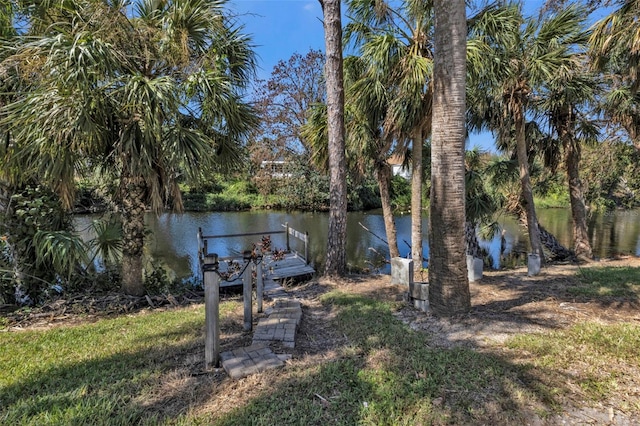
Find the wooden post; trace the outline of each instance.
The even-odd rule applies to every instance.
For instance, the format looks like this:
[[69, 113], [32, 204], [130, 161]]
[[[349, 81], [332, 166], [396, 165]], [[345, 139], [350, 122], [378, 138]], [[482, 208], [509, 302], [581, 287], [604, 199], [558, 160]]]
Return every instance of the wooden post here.
[[305, 260], [306, 264], [308, 264], [310, 263], [309, 254], [309, 236], [308, 232], [305, 232]]
[[[243, 291], [244, 313], [244, 331], [252, 331], [252, 272], [251, 263], [248, 263], [244, 271], [243, 276]], [[245, 259], [245, 262], [250, 262], [250, 260]]]
[[286, 233], [286, 248], [287, 252], [290, 252], [290, 241], [289, 230], [290, 230], [288, 222], [285, 223]]
[[263, 310], [263, 299], [264, 287], [262, 267], [262, 259], [260, 259], [256, 266], [256, 285], [257, 307], [257, 312], [262, 314]]
[[220, 334], [219, 315], [219, 276], [217, 272], [218, 262], [218, 256], [214, 254], [213, 255], [204, 257], [203, 276], [205, 291], [205, 328], [206, 332], [205, 339], [205, 370], [212, 366], [217, 367], [220, 350], [220, 343], [219, 338]]

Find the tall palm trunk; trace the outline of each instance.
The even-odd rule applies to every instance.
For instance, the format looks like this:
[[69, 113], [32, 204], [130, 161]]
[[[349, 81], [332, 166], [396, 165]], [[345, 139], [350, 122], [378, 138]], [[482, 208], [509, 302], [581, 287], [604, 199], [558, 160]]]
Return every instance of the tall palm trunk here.
[[465, 223], [465, 232], [466, 254], [471, 255], [477, 258], [482, 258], [482, 254], [476, 232], [476, 224], [472, 222], [467, 220]]
[[[555, 260], [563, 260], [576, 258], [573, 252], [562, 245], [555, 235], [546, 230], [539, 222], [538, 224], [538, 230], [540, 237], [541, 244], [551, 253], [551, 257]], [[528, 231], [528, 224], [526, 211], [518, 206], [515, 212], [520, 223]]]
[[516, 143], [517, 147], [517, 154], [522, 193], [522, 198], [524, 202], [524, 209], [526, 214], [527, 226], [532, 253], [539, 255], [541, 264], [544, 264], [544, 254], [541, 241], [530, 178], [529, 165], [525, 132], [525, 119], [523, 109], [523, 105], [515, 101], [513, 110], [515, 122]]
[[343, 61], [342, 54], [342, 35], [340, 5], [340, 0], [320, 0], [323, 9], [324, 19], [326, 61], [325, 72], [327, 92], [328, 141], [330, 180], [330, 208], [325, 275], [332, 276], [343, 276], [346, 270], [346, 220], [347, 206], [344, 107]]
[[390, 258], [399, 257], [399, 252], [397, 242], [397, 232], [392, 210], [390, 193], [391, 167], [385, 160], [378, 160], [376, 163], [376, 177], [379, 188], [386, 234]]
[[580, 146], [566, 126], [563, 126], [560, 136], [564, 147], [565, 155], [565, 165], [568, 179], [573, 228], [574, 249], [575, 255], [581, 258], [590, 260], [594, 258], [588, 235], [586, 219], [586, 211], [581, 180], [579, 174], [579, 165], [581, 154]]
[[422, 129], [418, 128], [414, 133], [412, 140], [412, 166], [411, 189], [411, 256], [416, 274], [421, 273], [423, 262], [423, 246], [422, 215], [422, 199], [423, 143]]
[[465, 224], [465, 175], [464, 148], [466, 132], [465, 123], [466, 102], [465, 97], [466, 65], [466, 16], [464, 0], [436, 0], [434, 4], [435, 14], [435, 31], [433, 121], [431, 167], [430, 227], [429, 302], [434, 314], [450, 315], [468, 311], [471, 305], [466, 263]]
[[144, 178], [126, 175], [121, 180], [121, 193], [127, 194], [122, 199], [122, 233], [123, 237], [122, 254], [122, 266], [121, 275], [123, 293], [131, 295], [140, 296], [144, 294], [143, 271], [142, 259], [144, 243], [144, 217], [146, 209], [145, 202], [147, 189]]

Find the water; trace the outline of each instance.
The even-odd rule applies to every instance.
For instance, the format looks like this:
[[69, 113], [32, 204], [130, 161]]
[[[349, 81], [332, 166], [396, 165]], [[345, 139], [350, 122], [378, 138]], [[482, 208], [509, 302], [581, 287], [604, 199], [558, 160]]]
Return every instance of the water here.
[[[166, 213], [159, 216], [149, 214], [146, 219], [150, 231], [145, 249], [146, 257], [165, 263], [180, 279], [198, 274], [197, 253], [197, 232], [200, 227], [205, 235], [215, 235], [284, 230], [281, 225], [288, 222], [290, 227], [310, 234], [310, 260], [317, 266], [322, 265], [327, 242], [328, 214], [320, 213], [262, 211], [258, 212], [189, 212], [181, 214]], [[350, 269], [355, 270], [367, 269], [388, 272], [388, 268], [379, 261], [381, 256], [388, 257], [387, 245], [381, 240], [386, 238], [381, 211], [349, 212], [347, 226], [347, 262]], [[603, 258], [618, 254], [640, 255], [640, 210], [617, 211], [594, 215], [589, 219], [589, 232], [595, 255]], [[569, 209], [547, 209], [538, 211], [540, 223], [565, 245], [571, 247], [571, 218]], [[260, 240], [260, 236], [209, 240], [209, 252], [222, 256], [237, 255], [251, 248], [251, 244]], [[502, 217], [499, 221], [501, 228], [505, 230], [506, 253], [513, 251], [524, 252], [528, 250], [528, 237], [511, 217]], [[395, 218], [398, 232], [398, 246], [401, 256], [406, 257], [410, 254], [410, 241], [411, 217], [407, 215]], [[499, 253], [502, 235], [498, 233], [491, 238], [481, 241], [481, 246], [488, 251], [494, 267], [499, 267]], [[96, 216], [77, 216], [76, 229], [83, 229]], [[272, 235], [272, 247], [285, 248], [285, 235]], [[422, 219], [425, 237], [424, 258], [428, 258], [428, 217]], [[292, 237], [292, 248], [302, 252], [302, 245], [295, 245]], [[364, 230], [361, 224], [370, 231]]]

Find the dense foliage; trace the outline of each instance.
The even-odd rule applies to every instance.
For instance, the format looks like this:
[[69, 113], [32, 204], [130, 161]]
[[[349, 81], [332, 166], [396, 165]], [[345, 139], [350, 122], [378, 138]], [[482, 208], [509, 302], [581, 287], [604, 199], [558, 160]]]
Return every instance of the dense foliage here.
[[[12, 302], [16, 298], [26, 301], [38, 301], [54, 283], [68, 282], [76, 262], [84, 252], [70, 237], [66, 240], [70, 243], [66, 245], [62, 242], [62, 237], [69, 236], [71, 229], [71, 221], [62, 206], [59, 198], [48, 189], [37, 186], [28, 186], [14, 193], [11, 198], [12, 210], [4, 215], [0, 227], [3, 237], [0, 241], [0, 303]], [[15, 285], [14, 276], [18, 279], [18, 289]], [[38, 240], [44, 240], [38, 247]], [[21, 259], [20, 265], [15, 261]], [[56, 248], [51, 246], [57, 244]]]
[[[325, 211], [330, 207], [330, 173], [321, 165], [328, 157], [324, 54], [313, 50], [279, 62], [268, 79], [252, 83], [255, 60], [252, 43], [235, 20], [227, 18], [224, 3], [187, 0], [116, 2], [76, 0], [61, 2], [4, 2], [0, 10], [0, 278], [2, 301], [15, 302], [17, 284], [36, 302], [55, 284], [82, 288], [81, 278], [97, 248], [88, 250], [73, 232], [66, 212], [75, 199], [76, 210], [122, 213], [121, 235], [105, 226], [103, 248], [120, 244], [128, 263], [127, 277], [140, 295], [144, 214], [149, 209], [229, 210], [268, 209]], [[521, 5], [492, 5], [470, 12], [467, 52], [467, 128], [493, 131], [498, 154], [483, 154], [481, 168], [468, 167], [468, 199], [512, 214], [535, 206], [568, 207], [581, 198], [588, 210], [640, 207], [640, 108], [637, 36], [638, 15], [637, 0], [611, 1], [611, 13], [589, 29], [585, 9], [556, 0], [537, 17], [524, 17]], [[347, 203], [351, 211], [391, 205], [389, 221], [394, 213], [416, 212], [417, 200], [428, 202], [432, 88], [426, 83], [431, 77], [434, 16], [419, 3], [396, 4], [361, 0], [347, 2], [352, 19], [346, 33], [350, 55], [345, 62], [346, 105]], [[425, 170], [414, 183], [426, 184], [418, 196], [411, 193], [411, 182], [391, 174], [390, 158], [397, 155]], [[525, 174], [533, 190], [524, 203], [520, 184]], [[114, 272], [122, 259], [115, 255], [108, 269], [116, 279], [124, 271]], [[159, 270], [153, 267], [146, 275], [159, 286]], [[482, 221], [489, 221], [492, 212], [482, 212]]]

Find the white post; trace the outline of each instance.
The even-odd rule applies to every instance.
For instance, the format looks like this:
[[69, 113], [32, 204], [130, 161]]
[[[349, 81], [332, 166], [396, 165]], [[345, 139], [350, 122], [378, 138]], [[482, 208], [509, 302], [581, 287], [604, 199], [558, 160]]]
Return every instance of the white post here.
[[203, 269], [205, 293], [205, 328], [206, 332], [205, 339], [205, 369], [208, 369], [212, 364], [215, 368], [218, 363], [218, 358], [220, 351], [220, 345], [219, 338], [220, 334], [219, 321], [219, 277], [217, 273], [217, 255], [204, 257], [204, 265]]
[[258, 261], [260, 262], [256, 266], [256, 285], [257, 307], [257, 312], [262, 314], [263, 310], [263, 299], [264, 287], [262, 267], [262, 261]]
[[288, 222], [285, 223], [286, 233], [286, 251], [289, 252], [290, 252], [290, 230]]
[[[244, 312], [244, 331], [252, 331], [252, 271], [251, 264], [249, 263], [245, 269], [243, 275], [243, 290]], [[245, 258], [245, 262], [249, 262], [251, 261], [246, 259]]]
[[306, 264], [309, 264], [310, 263], [309, 252], [309, 236], [308, 232], [305, 232], [305, 239], [304, 243], [305, 255], [305, 260]]

